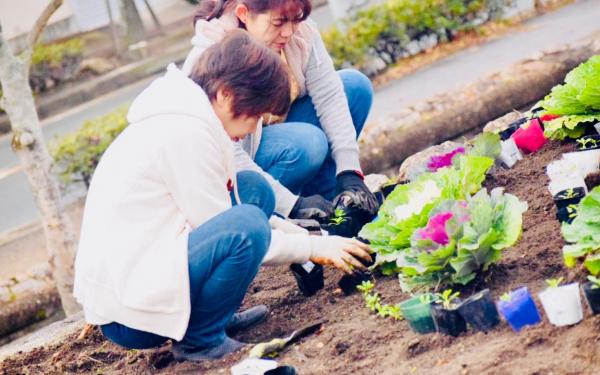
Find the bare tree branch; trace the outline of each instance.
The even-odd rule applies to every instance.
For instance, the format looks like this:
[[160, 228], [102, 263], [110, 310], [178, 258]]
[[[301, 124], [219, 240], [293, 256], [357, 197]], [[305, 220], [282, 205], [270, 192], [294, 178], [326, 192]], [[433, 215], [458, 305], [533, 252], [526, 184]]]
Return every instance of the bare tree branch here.
[[29, 33], [27, 37], [27, 47], [32, 48], [36, 44], [43, 30], [48, 22], [50, 18], [55, 12], [63, 3], [64, 0], [51, 0], [51, 1], [44, 10], [35, 23], [33, 27]]

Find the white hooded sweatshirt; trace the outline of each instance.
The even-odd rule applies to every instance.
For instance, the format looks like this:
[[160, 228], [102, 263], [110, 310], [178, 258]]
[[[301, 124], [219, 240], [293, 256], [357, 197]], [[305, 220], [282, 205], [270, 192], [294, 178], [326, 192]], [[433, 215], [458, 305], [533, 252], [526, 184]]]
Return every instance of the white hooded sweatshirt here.
[[[115, 321], [132, 328], [179, 340], [184, 337], [191, 312], [188, 267], [188, 236], [189, 232], [232, 206], [227, 185], [233, 183], [235, 189], [235, 174], [232, 143], [202, 89], [172, 64], [164, 76], [156, 80], [135, 99], [128, 113], [129, 125], [105, 152], [93, 176], [86, 202], [77, 257], [74, 293], [78, 301], [83, 305], [87, 322], [100, 325]], [[273, 229], [271, 244], [263, 263], [304, 263], [310, 256], [310, 241], [307, 233], [288, 234]]]

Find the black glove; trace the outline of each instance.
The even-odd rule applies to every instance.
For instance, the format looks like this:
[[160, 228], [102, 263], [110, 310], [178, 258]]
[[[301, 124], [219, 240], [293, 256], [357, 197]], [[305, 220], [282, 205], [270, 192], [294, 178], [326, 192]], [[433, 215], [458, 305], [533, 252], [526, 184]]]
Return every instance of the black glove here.
[[379, 208], [379, 204], [375, 196], [368, 188], [363, 181], [363, 177], [359, 172], [348, 170], [342, 172], [336, 177], [337, 183], [337, 196], [334, 198], [333, 203], [334, 207], [338, 207], [340, 205], [344, 207], [355, 206], [368, 212], [372, 215], [376, 215]]
[[318, 221], [327, 221], [334, 213], [333, 205], [328, 201], [319, 195], [313, 195], [308, 197], [299, 197], [290, 214], [289, 217], [293, 219], [314, 219]]

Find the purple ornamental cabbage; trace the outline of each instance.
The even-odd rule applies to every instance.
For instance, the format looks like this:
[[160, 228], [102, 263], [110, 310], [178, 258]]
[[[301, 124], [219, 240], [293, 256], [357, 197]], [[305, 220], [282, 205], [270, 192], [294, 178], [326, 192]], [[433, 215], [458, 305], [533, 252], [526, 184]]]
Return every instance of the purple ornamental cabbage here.
[[427, 166], [430, 171], [434, 172], [441, 168], [447, 167], [452, 165], [452, 160], [455, 155], [460, 154], [465, 154], [465, 148], [461, 146], [448, 153], [440, 155], [436, 155], [432, 156]]
[[419, 237], [423, 240], [428, 239], [440, 245], [446, 245], [449, 243], [449, 239], [448, 235], [446, 231], [446, 224], [453, 216], [453, 212], [443, 212], [431, 217], [426, 227], [418, 231]]

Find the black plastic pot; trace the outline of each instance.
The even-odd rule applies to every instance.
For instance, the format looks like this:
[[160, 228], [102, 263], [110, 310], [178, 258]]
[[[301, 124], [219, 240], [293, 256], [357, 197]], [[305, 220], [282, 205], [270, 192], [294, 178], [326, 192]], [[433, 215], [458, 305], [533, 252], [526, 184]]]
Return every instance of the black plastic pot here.
[[594, 284], [590, 282], [583, 285], [584, 293], [588, 303], [594, 315], [595, 314], [600, 314], [600, 288], [593, 289]]
[[553, 198], [556, 206], [558, 210], [566, 207], [570, 205], [574, 205], [578, 204], [585, 195], [585, 189], [582, 187], [575, 187], [577, 188], [568, 189], [558, 192]]
[[579, 207], [575, 204], [571, 204], [566, 207], [562, 208], [557, 211], [557, 219], [562, 223], [569, 223], [569, 224], [576, 218], [577, 214], [577, 207]]
[[276, 368], [268, 371], [263, 374], [265, 375], [294, 375], [298, 374], [294, 367], [290, 366], [280, 366]]
[[[292, 264], [290, 268], [302, 293], [306, 296], [311, 296], [324, 287], [323, 266], [309, 262], [302, 264]], [[307, 271], [308, 268], [311, 271]]]
[[473, 295], [461, 303], [458, 308], [459, 313], [474, 330], [488, 332], [498, 325], [500, 321], [498, 313], [488, 288]]
[[339, 280], [338, 285], [343, 292], [346, 296], [350, 295], [357, 291], [356, 287], [365, 281], [373, 280], [373, 274], [369, 271], [361, 271], [357, 270], [350, 274], [345, 275]]
[[454, 336], [458, 336], [462, 333], [466, 332], [467, 328], [466, 322], [457, 309], [458, 308], [452, 308], [448, 309], [439, 304], [433, 304], [431, 313], [432, 313], [433, 320], [437, 331], [444, 334]]
[[336, 235], [349, 238], [355, 237], [357, 235], [364, 225], [372, 221], [376, 216], [362, 209], [352, 206], [348, 207], [335, 207], [344, 211], [344, 221], [339, 224], [329, 223], [321, 226], [331, 235]]
[[518, 120], [509, 124], [507, 128], [499, 132], [499, 135], [502, 141], [509, 139], [512, 135], [517, 130], [524, 124], [528, 121], [527, 118], [522, 118]]

